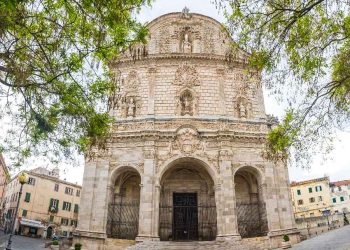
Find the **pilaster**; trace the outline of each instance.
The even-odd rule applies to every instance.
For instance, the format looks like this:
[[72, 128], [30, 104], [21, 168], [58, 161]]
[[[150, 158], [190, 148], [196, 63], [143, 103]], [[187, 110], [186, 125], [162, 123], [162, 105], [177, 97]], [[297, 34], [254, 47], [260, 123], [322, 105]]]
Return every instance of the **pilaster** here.
[[155, 95], [154, 90], [155, 92], [156, 76], [156, 68], [153, 67], [148, 69], [148, 115], [154, 115], [154, 109]]
[[235, 201], [234, 181], [232, 175], [232, 161], [231, 163], [232, 156], [232, 152], [229, 150], [220, 150], [220, 159], [219, 163], [220, 171], [220, 176], [221, 180], [220, 185], [216, 188], [215, 197], [216, 195], [217, 218], [217, 224], [218, 230], [217, 239], [237, 239], [237, 240], [241, 238], [238, 232], [237, 219], [236, 211], [235, 206], [236, 206]]
[[159, 205], [159, 192], [153, 177], [155, 173], [156, 164], [155, 157], [155, 150], [153, 141], [147, 141], [147, 145], [144, 150], [144, 174], [142, 177], [142, 186], [140, 192], [140, 201], [139, 224], [139, 228], [138, 235], [135, 241], [155, 240], [159, 240], [158, 229]]

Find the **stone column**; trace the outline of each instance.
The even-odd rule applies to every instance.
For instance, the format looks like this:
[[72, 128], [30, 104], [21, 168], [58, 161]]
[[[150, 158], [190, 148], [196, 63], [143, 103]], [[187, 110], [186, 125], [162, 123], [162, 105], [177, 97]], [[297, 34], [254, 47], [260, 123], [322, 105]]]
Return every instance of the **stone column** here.
[[[157, 191], [156, 184], [154, 179], [155, 171], [155, 152], [154, 145], [151, 146], [144, 149], [144, 173], [142, 177], [142, 187], [140, 191], [140, 203], [139, 224], [139, 228], [138, 235], [135, 241], [155, 240], [159, 240], [158, 227], [159, 205], [159, 198], [157, 198]], [[147, 145], [154, 144], [154, 142], [147, 142], [146, 141]]]
[[89, 231], [90, 227], [91, 216], [93, 204], [91, 201], [92, 199], [95, 180], [94, 178], [96, 169], [96, 161], [92, 160], [85, 162], [83, 181], [83, 187], [84, 187], [81, 192], [81, 200], [79, 206], [79, 210], [78, 219], [79, 223], [77, 229], [77, 231]]
[[220, 115], [226, 116], [226, 111], [225, 94], [225, 71], [223, 68], [219, 68], [218, 70], [217, 68], [217, 72], [219, 84], [219, 110], [221, 111]]
[[153, 68], [149, 68], [148, 73], [148, 115], [154, 115], [154, 101], [155, 96], [154, 95], [156, 80], [156, 68], [151, 67]]
[[216, 199], [218, 232], [217, 237], [218, 240], [222, 239], [237, 240], [241, 238], [238, 232], [236, 211], [235, 206], [235, 197], [234, 182], [232, 174], [232, 165], [231, 161], [232, 157], [232, 152], [229, 150], [220, 150], [220, 159], [219, 164], [221, 181], [220, 185], [217, 189], [215, 195]]
[[108, 190], [109, 164], [109, 160], [103, 158], [98, 161], [96, 165], [95, 182], [92, 200], [91, 201], [93, 205], [91, 225], [91, 230], [96, 232], [100, 232], [102, 234], [106, 234], [107, 215], [108, 211], [108, 206], [109, 194]]
[[83, 244], [88, 250], [93, 249], [100, 250], [104, 249], [104, 245], [106, 237], [106, 227], [108, 194], [107, 188], [108, 184], [108, 175], [109, 167], [108, 152], [96, 152], [96, 158], [85, 163], [83, 183], [83, 187], [81, 195], [81, 199], [78, 219], [79, 223], [75, 233], [74, 243], [79, 242]]

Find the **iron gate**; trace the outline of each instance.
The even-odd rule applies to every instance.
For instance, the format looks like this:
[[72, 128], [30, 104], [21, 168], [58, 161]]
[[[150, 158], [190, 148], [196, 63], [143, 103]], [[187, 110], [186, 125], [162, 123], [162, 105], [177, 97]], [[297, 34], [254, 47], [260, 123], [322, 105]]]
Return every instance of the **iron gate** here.
[[266, 236], [268, 231], [266, 209], [265, 203], [260, 202], [250, 203], [243, 203], [239, 202], [236, 203], [238, 224], [238, 230], [242, 238], [257, 237], [262, 236]]
[[129, 239], [134, 240], [138, 233], [139, 208], [139, 202], [117, 202], [109, 205], [108, 209], [107, 232], [108, 237], [116, 238], [121, 239]]
[[207, 204], [203, 204], [197, 205], [197, 197], [190, 193], [174, 193], [173, 200], [173, 205], [163, 204], [160, 205], [160, 221], [159, 230], [160, 240], [166, 241], [171, 240], [215, 240], [217, 228], [216, 223], [216, 209], [215, 205]]

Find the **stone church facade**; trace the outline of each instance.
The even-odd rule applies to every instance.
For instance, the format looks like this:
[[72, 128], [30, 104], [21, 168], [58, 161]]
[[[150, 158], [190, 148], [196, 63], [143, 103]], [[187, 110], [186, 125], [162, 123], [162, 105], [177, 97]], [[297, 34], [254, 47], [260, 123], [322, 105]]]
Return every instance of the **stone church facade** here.
[[182, 13], [172, 13], [159, 17], [148, 24], [149, 33], [147, 45], [136, 45], [110, 64], [119, 88], [109, 99], [110, 112], [116, 118], [106, 150], [94, 152], [86, 162], [83, 181], [83, 187], [76, 240], [82, 242], [86, 249], [106, 249], [107, 242], [113, 239], [125, 239], [160, 244], [165, 241], [187, 240], [198, 241], [239, 241], [243, 238], [263, 237], [271, 247], [277, 247], [282, 240], [282, 235], [289, 234], [293, 242], [298, 241], [290, 198], [288, 172], [286, 165], [269, 162], [261, 157], [266, 136], [272, 125], [265, 113], [262, 89], [258, 72], [247, 72], [247, 53], [231, 48], [232, 40], [220, 23], [206, 16], [191, 13], [185, 8]]

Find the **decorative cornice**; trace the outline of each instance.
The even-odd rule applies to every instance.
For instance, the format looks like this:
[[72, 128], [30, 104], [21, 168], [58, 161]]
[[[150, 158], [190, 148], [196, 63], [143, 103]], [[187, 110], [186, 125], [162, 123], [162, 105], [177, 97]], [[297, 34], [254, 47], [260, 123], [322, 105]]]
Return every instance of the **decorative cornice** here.
[[131, 63], [136, 64], [134, 63], [139, 62], [145, 65], [145, 64], [148, 65], [147, 61], [161, 60], [168, 59], [203, 59], [213, 61], [213, 60], [226, 62], [232, 64], [237, 64], [248, 65], [248, 61], [246, 60], [239, 59], [235, 59], [232, 61], [228, 61], [226, 56], [224, 55], [207, 54], [203, 53], [192, 53], [188, 54], [184, 53], [168, 53], [164, 54], [151, 54], [144, 58], [135, 61], [132, 57], [120, 57], [115, 61], [111, 62], [109, 66], [112, 67], [119, 66], [126, 63]]

